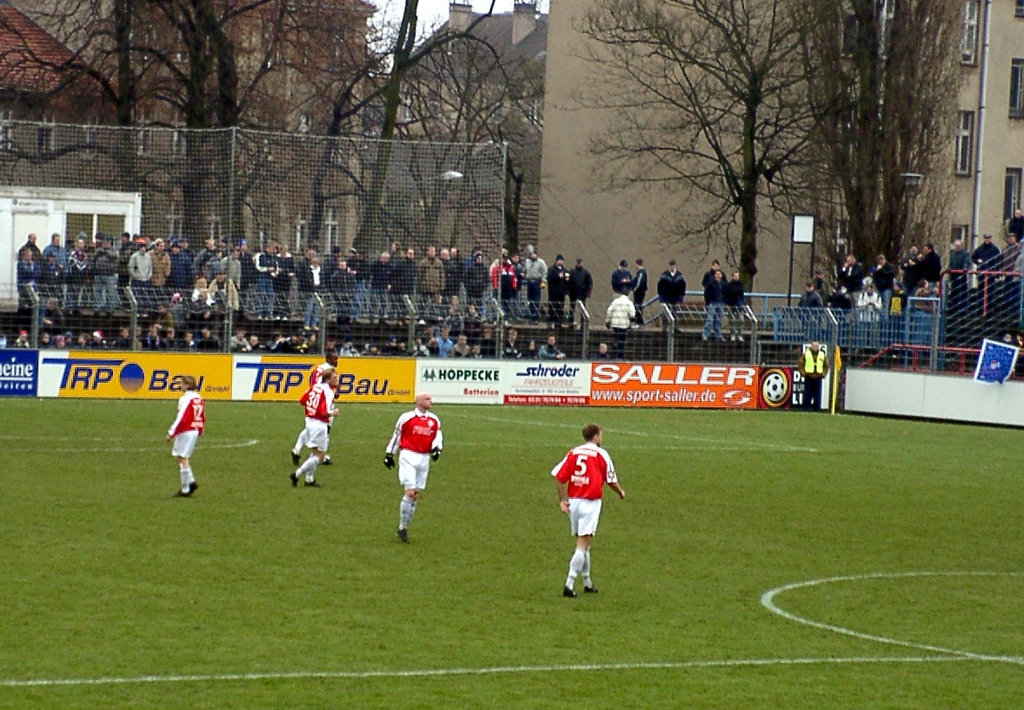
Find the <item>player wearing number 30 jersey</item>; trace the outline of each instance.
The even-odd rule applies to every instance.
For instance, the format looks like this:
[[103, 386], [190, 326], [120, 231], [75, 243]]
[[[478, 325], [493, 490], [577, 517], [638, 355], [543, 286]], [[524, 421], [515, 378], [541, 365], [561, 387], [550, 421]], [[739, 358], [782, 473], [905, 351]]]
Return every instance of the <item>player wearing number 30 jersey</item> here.
[[313, 451], [309, 458], [290, 475], [292, 486], [297, 486], [299, 479], [305, 476], [305, 486], [316, 487], [321, 486], [315, 479], [315, 471], [325, 458], [329, 444], [330, 425], [338, 412], [334, 405], [335, 389], [338, 383], [338, 375], [336, 370], [329, 366], [320, 372], [320, 381], [312, 385], [300, 399], [305, 411], [305, 427], [302, 437], [305, 442]]
[[602, 502], [603, 488], [607, 483], [623, 500], [626, 494], [618, 482], [613, 462], [608, 452], [602, 448], [602, 430], [597, 424], [587, 424], [582, 431], [584, 443], [575, 447], [552, 469], [551, 474], [557, 482], [561, 510], [569, 515], [571, 532], [577, 539], [576, 549], [570, 561], [568, 574], [562, 596], [577, 597], [574, 587], [577, 577], [582, 574], [585, 593], [597, 593], [590, 576], [590, 546], [598, 525]]

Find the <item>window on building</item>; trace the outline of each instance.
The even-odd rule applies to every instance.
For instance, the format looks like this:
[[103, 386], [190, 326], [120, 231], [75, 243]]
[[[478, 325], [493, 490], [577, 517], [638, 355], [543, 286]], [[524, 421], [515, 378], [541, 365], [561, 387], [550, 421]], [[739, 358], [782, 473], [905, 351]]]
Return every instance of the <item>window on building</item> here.
[[952, 244], [959, 240], [963, 242], [965, 246], [969, 245], [969, 225], [952, 225], [951, 232], [950, 243]]
[[1015, 0], [1015, 16], [1019, 18], [1024, 16], [1024, 0]]
[[14, 147], [14, 132], [13, 111], [5, 110], [7, 111], [0, 111], [0, 151], [11, 151]]
[[308, 233], [308, 222], [306, 216], [300, 212], [295, 222], [294, 241], [292, 249], [297, 252], [304, 249]]
[[1014, 58], [1011, 62], [1009, 112], [1010, 116], [1014, 118], [1020, 118], [1024, 117], [1024, 59], [1020, 58]]
[[184, 157], [186, 152], [186, 136], [185, 131], [179, 129], [172, 132], [172, 155], [175, 157]]
[[[977, 64], [977, 52], [979, 27], [978, 23], [980, 0], [964, 0], [963, 19], [961, 41], [961, 63], [972, 65]], [[1018, 0], [1018, 2], [1024, 2], [1024, 0]]]
[[83, 127], [83, 157], [87, 160], [92, 160], [95, 156], [98, 136], [96, 127], [93, 123]]
[[182, 215], [181, 206], [177, 203], [172, 203], [169, 212], [165, 218], [167, 222], [167, 239], [181, 237]]
[[338, 211], [336, 207], [326, 207], [324, 215], [324, 238], [323, 253], [328, 254], [333, 246], [338, 245], [339, 232]]
[[209, 237], [219, 243], [222, 237], [222, 222], [220, 217], [216, 215], [211, 215], [208, 217], [209, 227]]
[[145, 127], [138, 129], [136, 136], [136, 150], [138, 155], [149, 155], [152, 150], [152, 129]]
[[1015, 209], [1021, 205], [1021, 195], [1022, 175], [1024, 172], [1019, 168], [1007, 168], [1005, 177], [1003, 219], [1007, 220], [1011, 218]]
[[969, 175], [972, 170], [974, 115], [974, 111], [960, 111], [958, 117], [958, 123], [956, 135], [956, 148], [954, 173], [958, 175]]
[[40, 156], [46, 156], [52, 153], [55, 148], [55, 134], [54, 125], [50, 122], [44, 122], [37, 127], [37, 154]]

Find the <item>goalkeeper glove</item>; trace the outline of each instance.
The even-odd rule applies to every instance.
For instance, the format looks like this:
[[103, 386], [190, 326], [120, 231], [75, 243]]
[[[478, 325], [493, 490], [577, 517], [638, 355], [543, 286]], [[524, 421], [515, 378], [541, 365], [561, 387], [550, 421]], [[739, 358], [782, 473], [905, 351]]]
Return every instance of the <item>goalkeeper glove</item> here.
[[431, 454], [430, 454], [433, 461], [437, 461], [438, 460], [441, 453], [440, 449], [436, 447], [432, 449]]
[[394, 468], [395, 464], [394, 458], [391, 453], [386, 453], [383, 462], [385, 467], [389, 469]]

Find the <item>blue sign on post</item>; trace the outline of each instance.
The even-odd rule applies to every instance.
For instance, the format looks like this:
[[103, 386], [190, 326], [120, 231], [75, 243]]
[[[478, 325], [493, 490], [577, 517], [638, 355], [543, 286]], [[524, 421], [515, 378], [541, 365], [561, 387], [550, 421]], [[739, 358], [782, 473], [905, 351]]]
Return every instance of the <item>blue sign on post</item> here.
[[0, 351], [0, 397], [7, 396], [24, 396], [33, 397], [37, 396], [38, 372], [38, 350], [18, 350], [6, 349]]
[[1013, 373], [1019, 351], [1015, 345], [1005, 344], [994, 340], [984, 339], [982, 345], [974, 375], [976, 381], [984, 383], [997, 383], [1002, 384]]

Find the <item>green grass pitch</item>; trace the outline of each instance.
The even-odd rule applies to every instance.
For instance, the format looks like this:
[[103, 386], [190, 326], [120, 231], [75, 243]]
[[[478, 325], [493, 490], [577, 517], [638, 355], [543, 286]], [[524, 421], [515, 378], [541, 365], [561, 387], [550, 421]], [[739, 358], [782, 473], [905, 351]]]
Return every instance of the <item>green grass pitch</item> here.
[[[820, 708], [1019, 708], [1024, 674], [1021, 434], [1016, 430], [806, 413], [437, 406], [447, 443], [412, 522], [408, 546], [395, 540], [401, 487], [380, 461], [394, 420], [407, 406], [344, 405], [331, 437], [335, 466], [319, 468], [320, 489], [290, 487], [289, 449], [302, 423], [297, 404], [208, 402], [208, 428], [192, 460], [200, 488], [192, 499], [175, 499], [178, 474], [163, 437], [175, 403], [6, 399], [0, 406], [4, 442], [0, 449], [0, 708]], [[592, 554], [594, 580], [602, 593], [564, 600], [560, 594], [573, 544], [549, 472], [590, 419], [600, 423], [628, 498], [607, 497]]]

